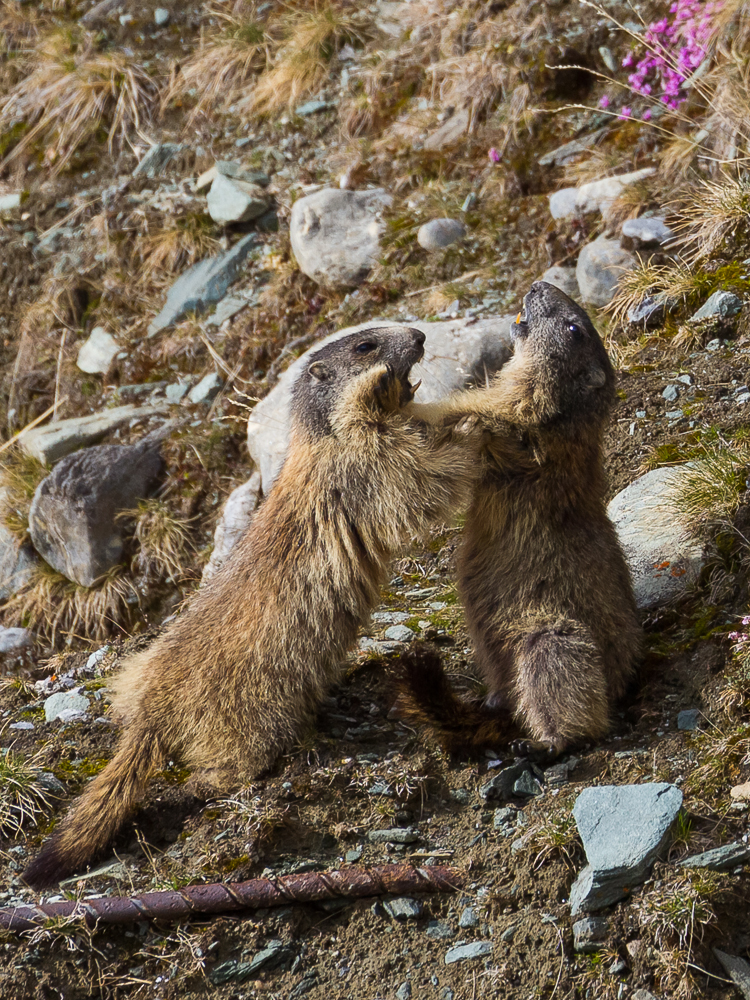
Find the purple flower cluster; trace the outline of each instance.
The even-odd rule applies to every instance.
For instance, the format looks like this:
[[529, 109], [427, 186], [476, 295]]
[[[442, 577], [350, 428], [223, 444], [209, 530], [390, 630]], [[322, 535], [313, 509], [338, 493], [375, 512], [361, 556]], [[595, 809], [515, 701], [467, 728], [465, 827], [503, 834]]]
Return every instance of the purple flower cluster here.
[[[643, 37], [648, 52], [636, 62], [636, 52], [630, 52], [622, 62], [623, 68], [634, 68], [627, 78], [634, 92], [660, 99], [668, 108], [675, 109], [688, 96], [682, 86], [701, 64], [707, 55], [709, 41], [714, 29], [713, 16], [722, 6], [721, 0], [710, 0], [706, 4], [696, 0], [677, 0], [670, 7], [671, 18], [667, 17], [648, 26]], [[622, 115], [628, 117], [629, 109], [622, 108]]]
[[[734, 631], [729, 633], [729, 637], [735, 644], [735, 651], [739, 652], [750, 644], [750, 635], [744, 632]], [[746, 616], [742, 618], [741, 624], [746, 628], [750, 625], [750, 616]]]

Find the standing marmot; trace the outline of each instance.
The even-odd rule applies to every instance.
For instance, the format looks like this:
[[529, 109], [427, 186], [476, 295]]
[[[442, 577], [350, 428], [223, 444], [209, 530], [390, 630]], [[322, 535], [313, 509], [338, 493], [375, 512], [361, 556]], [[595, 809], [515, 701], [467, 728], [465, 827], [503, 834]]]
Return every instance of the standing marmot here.
[[603, 430], [615, 397], [615, 374], [603, 345], [586, 312], [553, 285], [536, 281], [525, 298], [525, 317], [514, 325], [514, 355], [488, 388], [460, 393], [437, 405], [411, 408], [429, 419], [453, 420], [470, 413], [479, 415], [492, 438], [485, 450], [485, 467], [467, 517], [458, 568], [459, 585], [480, 670], [488, 688], [487, 702], [479, 712], [455, 697], [434, 654], [423, 649], [405, 657], [411, 690], [406, 699], [409, 717], [431, 725], [448, 750], [487, 747], [529, 733], [557, 753], [572, 742], [603, 736], [608, 727], [610, 704], [624, 693], [641, 652], [641, 632], [628, 569], [606, 509], [602, 443]]
[[391, 556], [415, 534], [468, 502], [479, 462], [467, 436], [421, 424], [402, 410], [414, 395], [407, 376], [423, 353], [424, 333], [403, 327], [370, 330], [350, 335], [319, 349], [293, 389], [291, 438], [287, 458], [276, 483], [226, 564], [150, 648], [127, 659], [115, 685], [115, 706], [127, 722], [117, 754], [103, 772], [95, 778], [23, 876], [31, 886], [44, 886], [82, 868], [109, 843], [140, 797], [150, 776], [170, 756], [192, 769], [205, 769], [215, 787], [231, 787], [267, 768], [294, 741], [302, 723], [314, 714], [327, 687], [342, 674], [340, 662], [377, 602]]

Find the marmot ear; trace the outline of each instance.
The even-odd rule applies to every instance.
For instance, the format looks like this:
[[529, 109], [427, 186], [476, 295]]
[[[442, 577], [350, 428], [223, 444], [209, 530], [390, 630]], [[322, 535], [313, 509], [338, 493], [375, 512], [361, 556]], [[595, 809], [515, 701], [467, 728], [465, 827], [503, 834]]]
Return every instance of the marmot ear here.
[[586, 384], [588, 388], [601, 388], [606, 384], [607, 378], [605, 371], [597, 365], [593, 365], [588, 371], [586, 377]]
[[318, 381], [327, 381], [330, 377], [330, 373], [327, 367], [323, 363], [318, 361], [311, 364], [308, 369], [308, 372], [312, 378]]

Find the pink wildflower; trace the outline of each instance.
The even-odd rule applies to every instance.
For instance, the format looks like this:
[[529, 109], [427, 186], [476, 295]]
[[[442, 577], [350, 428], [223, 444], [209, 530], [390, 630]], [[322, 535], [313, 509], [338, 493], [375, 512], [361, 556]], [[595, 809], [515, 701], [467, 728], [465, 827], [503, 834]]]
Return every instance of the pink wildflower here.
[[496, 148], [493, 147], [488, 150], [488, 156], [490, 161], [494, 163], [499, 162], [501, 158], [500, 154]]
[[618, 118], [624, 118], [622, 119], [631, 117], [632, 113], [632, 108], [625, 106], [621, 108]]
[[609, 107], [610, 103], [610, 97], [605, 94], [600, 98], [599, 103], [599, 108], [605, 109]]

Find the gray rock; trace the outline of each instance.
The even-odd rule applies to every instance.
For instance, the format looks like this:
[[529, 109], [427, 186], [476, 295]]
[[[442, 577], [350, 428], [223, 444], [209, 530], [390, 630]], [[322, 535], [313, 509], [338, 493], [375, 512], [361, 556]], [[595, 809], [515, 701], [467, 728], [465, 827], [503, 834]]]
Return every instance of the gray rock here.
[[133, 172], [133, 176], [145, 176], [149, 178], [154, 178], [164, 174], [169, 163], [189, 149], [187, 145], [167, 142], [152, 146], [145, 154]]
[[439, 251], [464, 237], [467, 231], [465, 225], [458, 220], [447, 218], [432, 219], [420, 227], [417, 234], [417, 240], [420, 246], [429, 251]]
[[667, 226], [663, 217], [642, 217], [634, 219], [628, 219], [623, 223], [621, 231], [621, 245], [628, 250], [655, 249], [675, 239], [675, 233]]
[[537, 796], [543, 793], [539, 782], [529, 770], [524, 770], [515, 781], [513, 787], [513, 793], [518, 796], [525, 797]]
[[67, 790], [60, 780], [52, 772], [39, 772], [36, 779], [37, 782], [45, 791], [58, 798], [63, 798], [67, 795]]
[[663, 606], [684, 592], [686, 586], [696, 580], [704, 564], [702, 545], [688, 536], [678, 522], [668, 499], [670, 491], [683, 473], [679, 468], [657, 468], [640, 477], [613, 498], [608, 507], [608, 515], [613, 522], [630, 568], [638, 607], [642, 609], [650, 609]]
[[576, 273], [581, 299], [584, 303], [598, 307], [606, 306], [614, 296], [620, 279], [624, 272], [631, 270], [636, 266], [636, 259], [615, 240], [601, 236], [582, 248], [577, 262]]
[[166, 401], [171, 404], [177, 404], [186, 396], [190, 388], [190, 382], [181, 379], [177, 382], [169, 385], [165, 388], [165, 393]]
[[495, 829], [500, 829], [509, 825], [515, 825], [518, 814], [518, 812], [515, 808], [507, 807], [502, 807], [495, 810], [493, 820], [493, 825]]
[[466, 907], [462, 912], [459, 919], [459, 927], [463, 929], [473, 928], [479, 925], [479, 919], [473, 907]]
[[93, 444], [111, 431], [124, 424], [163, 412], [168, 407], [164, 403], [139, 407], [135, 405], [126, 405], [104, 410], [88, 416], [57, 421], [28, 431], [20, 437], [19, 442], [24, 450], [44, 464], [51, 464], [79, 448]]
[[0, 196], [0, 214], [6, 214], [10, 213], [20, 206], [21, 202], [21, 192], [16, 192]]
[[663, 293], [659, 293], [645, 297], [639, 304], [629, 307], [626, 316], [627, 322], [637, 324], [642, 324], [646, 327], [657, 325], [663, 321], [669, 301]]
[[392, 641], [405, 643], [410, 641], [414, 638], [416, 633], [410, 628], [404, 625], [393, 625], [385, 631], [385, 638]]
[[349, 863], [355, 863], [361, 860], [363, 854], [363, 850], [358, 849], [346, 851], [345, 857], [345, 861]]
[[234, 161], [216, 161], [212, 167], [205, 171], [198, 177], [193, 186], [193, 190], [197, 193], [209, 189], [218, 174], [228, 177], [264, 187], [268, 186], [270, 182], [269, 176], [262, 171], [249, 169]]
[[581, 953], [593, 953], [600, 949], [602, 943], [606, 938], [608, 931], [608, 919], [601, 917], [589, 917], [573, 922], [574, 951]]
[[447, 148], [454, 145], [460, 141], [470, 125], [470, 113], [468, 108], [463, 108], [458, 110], [436, 130], [427, 137], [422, 145], [425, 150], [438, 150]]
[[680, 867], [691, 868], [704, 868], [716, 871], [725, 871], [746, 863], [750, 860], [750, 845], [737, 842], [703, 852], [699, 854], [690, 856], [680, 862]]
[[247, 967], [240, 976], [234, 977], [243, 980], [248, 978], [254, 973], [262, 968], [270, 969], [278, 965], [286, 958], [290, 955], [289, 949], [285, 948], [282, 942], [278, 940], [270, 940], [266, 948], [260, 951], [247, 963]]
[[601, 128], [581, 138], [572, 140], [539, 158], [538, 162], [540, 166], [554, 165], [561, 166], [569, 162], [588, 150], [607, 129]]
[[750, 1000], [750, 964], [742, 958], [730, 955], [716, 948], [712, 949], [716, 957], [722, 966], [742, 995], [746, 1000]]
[[397, 1000], [410, 1000], [412, 993], [412, 985], [407, 981], [401, 984], [401, 985], [396, 992], [396, 996]]
[[644, 881], [668, 839], [671, 827], [679, 812], [683, 796], [678, 787], [667, 783], [648, 783], [637, 785], [588, 787], [579, 795], [574, 806], [573, 815], [583, 842], [588, 864], [579, 875], [571, 888], [570, 901], [572, 915], [602, 909], [626, 897], [633, 888]]
[[645, 168], [639, 170], [583, 184], [578, 188], [565, 188], [553, 193], [549, 197], [550, 212], [555, 220], [562, 221], [600, 212], [606, 222], [609, 219], [614, 202], [629, 185], [643, 181], [655, 173], [655, 168]]
[[292, 207], [290, 226], [291, 246], [300, 269], [319, 284], [335, 287], [348, 287], [361, 284], [366, 278], [377, 260], [380, 248], [380, 237], [383, 227], [381, 212], [392, 203], [392, 197], [382, 189], [355, 191], [328, 188], [297, 200]]
[[80, 347], [76, 363], [78, 368], [87, 373], [101, 373], [106, 372], [120, 348], [113, 336], [106, 331], [104, 327], [96, 326], [85, 342]]
[[546, 270], [540, 279], [557, 287], [570, 297], [575, 299], [579, 298], [580, 294], [575, 268], [556, 265]]
[[464, 788], [460, 788], [458, 789], [451, 789], [449, 792], [449, 796], [451, 800], [459, 805], [464, 806], [469, 805], [470, 798], [468, 790]]
[[134, 507], [139, 500], [146, 497], [155, 485], [163, 467], [157, 443], [149, 436], [134, 446], [104, 445], [80, 451], [62, 460], [37, 488], [30, 508], [29, 529], [33, 544], [48, 564], [79, 585], [88, 587], [119, 562], [123, 549], [123, 522], [117, 519], [117, 514]]
[[298, 106], [295, 110], [295, 114], [301, 117], [309, 116], [334, 106], [334, 102], [322, 100], [310, 100]]
[[421, 916], [422, 910], [422, 904], [408, 897], [400, 897], [390, 900], [384, 901], [383, 906], [387, 914], [394, 920], [401, 922], [417, 919]]
[[650, 992], [644, 989], [639, 989], [634, 992], [631, 996], [630, 1000], [659, 1000], [656, 996]]
[[248, 528], [261, 497], [261, 474], [256, 470], [247, 482], [236, 488], [229, 496], [226, 501], [214, 535], [214, 548], [202, 575], [203, 584], [214, 575], [223, 564], [236, 544]]
[[[482, 384], [508, 360], [512, 352], [510, 331], [515, 315], [494, 316], [469, 324], [465, 319], [443, 322], [416, 322], [412, 325], [426, 334], [425, 355], [422, 361], [412, 369], [412, 381], [423, 380], [416, 399], [421, 403], [433, 402], [456, 390], [474, 384]], [[357, 331], [372, 328], [399, 327], [404, 325], [378, 320], [343, 329], [325, 338], [291, 364], [280, 377], [272, 392], [253, 408], [248, 420], [248, 446], [250, 454], [261, 473], [263, 493], [268, 493], [283, 463], [288, 443], [291, 388], [295, 380], [308, 364], [310, 352], [325, 344]]]
[[446, 965], [469, 960], [473, 960], [485, 957], [491, 955], [492, 951], [492, 942], [488, 941], [477, 941], [471, 943], [456, 945], [447, 952], [444, 960]]
[[240, 268], [256, 243], [255, 234], [249, 234], [237, 242], [231, 249], [217, 256], [206, 258], [185, 271], [169, 289], [165, 305], [149, 326], [147, 335], [152, 338], [159, 332], [178, 322], [190, 313], [202, 313], [223, 299], [229, 287], [238, 275]]
[[207, 404], [212, 402], [221, 390], [224, 384], [223, 380], [216, 372], [212, 372], [205, 375], [189, 392], [188, 397], [191, 403], [196, 404]]
[[216, 308], [206, 321], [206, 325], [210, 327], [219, 327], [227, 320], [231, 318], [251, 304], [251, 301], [243, 297], [232, 295], [228, 295], [217, 304]]
[[411, 828], [393, 828], [374, 830], [368, 832], [368, 842], [376, 844], [394, 843], [407, 844], [417, 842], [420, 838], [418, 830]]
[[269, 199], [260, 186], [238, 179], [234, 179], [218, 173], [213, 182], [207, 198], [207, 206], [209, 214], [214, 221], [222, 225], [250, 221], [264, 214], [269, 206]]
[[692, 731], [698, 728], [700, 718], [702, 713], [697, 709], [687, 709], [679, 712], [677, 718], [677, 724], [678, 730], [685, 731]]
[[513, 796], [516, 781], [525, 773], [529, 772], [530, 766], [527, 761], [520, 761], [498, 771], [490, 780], [480, 787], [479, 794], [484, 800], [504, 800]]
[[566, 221], [575, 218], [578, 213], [577, 206], [577, 198], [578, 192], [576, 187], [568, 187], [549, 194], [549, 209], [553, 219], [556, 221]]
[[[31, 581], [40, 565], [40, 561], [36, 553], [30, 545], [22, 542], [0, 520], [0, 601], [4, 601], [18, 593], [25, 585]], [[4, 488], [0, 486], [0, 492], [4, 492]]]
[[158, 28], [167, 24], [170, 19], [170, 13], [168, 9], [162, 8], [156, 8], [154, 11], [154, 21]]
[[76, 690], [56, 693], [47, 698], [44, 703], [45, 720], [49, 723], [58, 719], [69, 721], [75, 716], [80, 717], [86, 714], [89, 707], [89, 699], [84, 696]]
[[705, 322], [722, 322], [730, 319], [739, 313], [743, 306], [743, 300], [733, 293], [726, 291], [716, 291], [709, 298], [687, 321], [692, 323]]
[[668, 402], [676, 401], [679, 397], [679, 390], [677, 386], [671, 385], [665, 388], [662, 393], [662, 397]]
[[427, 937], [434, 940], [442, 940], [449, 939], [455, 936], [455, 932], [451, 926], [447, 922], [436, 920], [432, 920], [428, 922], [425, 932]]
[[0, 625], [0, 656], [10, 656], [22, 654], [33, 646], [34, 636], [29, 629], [18, 627], [7, 628]]

